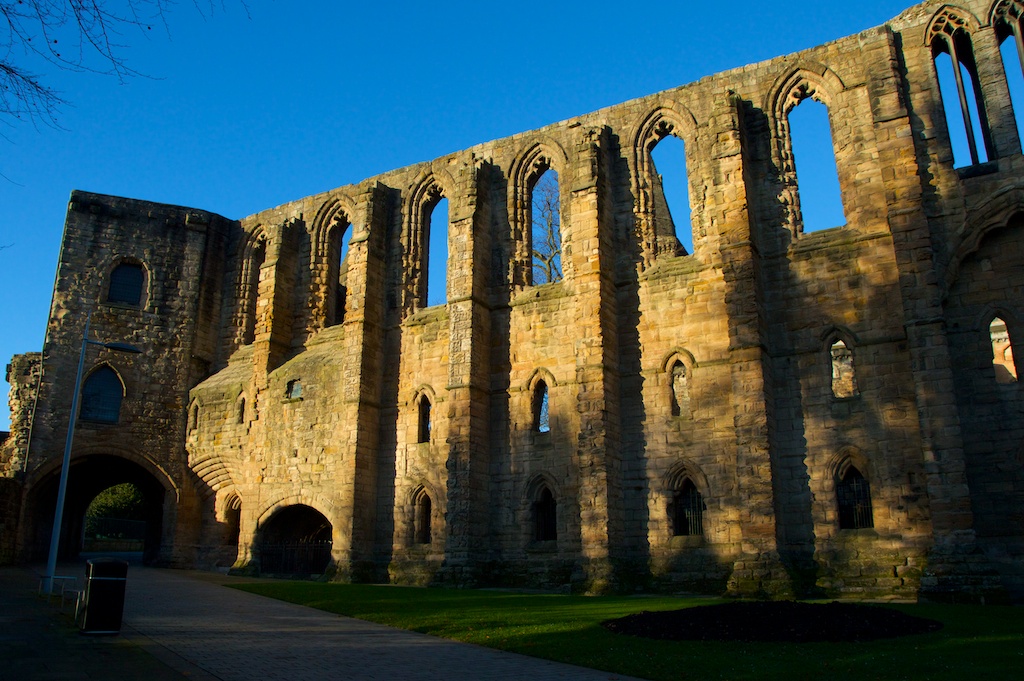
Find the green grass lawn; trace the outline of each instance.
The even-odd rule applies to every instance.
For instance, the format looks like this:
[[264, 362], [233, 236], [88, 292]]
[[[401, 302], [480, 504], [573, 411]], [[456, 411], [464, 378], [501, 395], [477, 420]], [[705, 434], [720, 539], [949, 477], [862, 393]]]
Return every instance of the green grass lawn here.
[[869, 643], [844, 644], [714, 643], [656, 641], [612, 634], [600, 626], [600, 621], [646, 610], [667, 610], [710, 604], [709, 600], [663, 597], [594, 597], [524, 594], [490, 591], [435, 589], [295, 582], [236, 584], [239, 589], [344, 615], [442, 637], [653, 680], [706, 679], [799, 681], [806, 679], [892, 679], [982, 681], [1024, 678], [1024, 608], [985, 606], [905, 605], [891, 606], [912, 615], [939, 620], [946, 626], [939, 632]]

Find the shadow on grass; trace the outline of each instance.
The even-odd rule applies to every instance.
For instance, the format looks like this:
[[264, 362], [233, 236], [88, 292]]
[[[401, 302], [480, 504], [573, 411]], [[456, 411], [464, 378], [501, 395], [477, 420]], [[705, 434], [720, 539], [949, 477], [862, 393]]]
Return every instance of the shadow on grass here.
[[863, 643], [754, 643], [663, 641], [613, 634], [602, 627], [600, 622], [644, 611], [664, 611], [714, 603], [706, 599], [659, 597], [591, 597], [357, 585], [282, 582], [236, 585], [239, 589], [343, 615], [474, 644], [653, 680], [708, 679], [795, 681], [827, 678], [840, 680], [881, 679], [948, 680], [1013, 678], [1024, 665], [1024, 609], [1000, 606], [885, 605], [910, 615], [937, 620], [945, 624], [941, 632]]

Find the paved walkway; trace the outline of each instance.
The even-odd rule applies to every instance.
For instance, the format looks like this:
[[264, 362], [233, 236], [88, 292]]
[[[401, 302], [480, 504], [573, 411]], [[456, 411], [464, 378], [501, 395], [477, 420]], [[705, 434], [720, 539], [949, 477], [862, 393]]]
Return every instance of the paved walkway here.
[[[293, 681], [402, 679], [406, 681], [447, 679], [506, 680], [628, 681], [627, 677], [464, 644], [335, 615], [223, 587], [231, 578], [213, 574], [134, 567], [130, 568], [122, 636], [107, 638], [77, 636], [66, 631], [56, 633], [64, 642], [49, 654], [42, 643], [37, 655], [32, 655], [33, 642], [20, 640], [18, 624], [0, 614], [0, 660], [9, 659], [6, 635], [19, 639], [17, 659], [44, 664], [64, 655], [83, 660], [82, 674], [64, 675], [68, 668], [39, 672], [24, 664], [11, 678], [42, 681], [50, 679], [143, 679], [157, 681], [186, 678], [201, 681]], [[43, 600], [32, 596], [35, 611], [44, 612], [51, 621], [58, 606], [46, 606]], [[10, 570], [0, 571], [0, 605], [7, 614], [8, 583], [1, 580]], [[7, 669], [0, 668], [0, 677], [6, 678]], [[98, 664], [93, 658], [106, 656]]]

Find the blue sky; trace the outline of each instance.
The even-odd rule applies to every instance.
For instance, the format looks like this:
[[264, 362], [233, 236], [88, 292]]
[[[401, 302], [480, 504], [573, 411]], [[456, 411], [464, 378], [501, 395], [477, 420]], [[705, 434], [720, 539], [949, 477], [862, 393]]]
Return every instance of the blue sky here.
[[[109, 76], [54, 71], [44, 74], [71, 104], [60, 115], [60, 128], [0, 125], [0, 247], [0, 366], [16, 353], [41, 350], [68, 196], [76, 189], [196, 207], [236, 218], [397, 168], [697, 80], [703, 76], [813, 46], [883, 23], [912, 4], [904, 0], [868, 0], [857, 3], [793, 0], [789, 2], [678, 3], [640, 8], [625, 2], [424, 3], [420, 2], [356, 3], [247, 0], [248, 12], [231, 0], [203, 18], [188, 1], [176, 4], [162, 26], [146, 34], [126, 30], [121, 39], [127, 64], [145, 75], [121, 83]], [[0, 407], [0, 431], [8, 428], [8, 411]]]

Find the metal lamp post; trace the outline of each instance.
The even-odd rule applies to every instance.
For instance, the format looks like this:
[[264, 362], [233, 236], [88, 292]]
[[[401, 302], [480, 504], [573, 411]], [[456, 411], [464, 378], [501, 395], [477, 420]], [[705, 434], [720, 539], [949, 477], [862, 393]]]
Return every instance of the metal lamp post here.
[[139, 354], [143, 350], [126, 343], [105, 343], [88, 339], [91, 316], [91, 312], [87, 317], [82, 342], [74, 389], [69, 422], [63, 458], [53, 527], [46, 571], [43, 577], [43, 588], [47, 594], [52, 593], [53, 581], [55, 575], [67, 483], [74, 432], [77, 422], [79, 401], [86, 351], [88, 345], [96, 345], [116, 351], [134, 354]]

